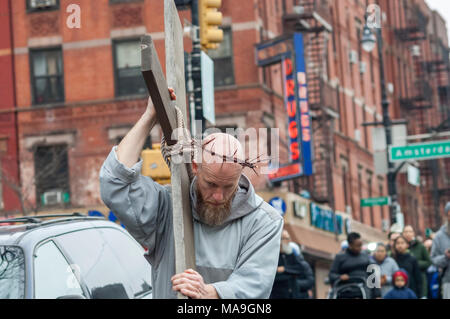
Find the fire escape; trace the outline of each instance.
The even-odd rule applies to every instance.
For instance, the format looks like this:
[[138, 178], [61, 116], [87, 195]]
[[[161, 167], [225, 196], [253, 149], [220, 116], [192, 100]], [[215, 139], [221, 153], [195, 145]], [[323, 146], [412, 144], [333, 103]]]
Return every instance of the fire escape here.
[[[404, 111], [409, 116], [410, 122], [416, 122], [416, 131], [408, 133], [416, 134], [429, 133], [439, 133], [450, 129], [449, 116], [450, 81], [449, 74], [450, 69], [449, 50], [438, 39], [433, 45], [432, 36], [427, 33], [428, 18], [422, 13], [418, 6], [412, 5], [404, 1], [405, 25], [395, 30], [396, 35], [398, 40], [403, 42], [410, 47], [413, 60], [414, 76], [414, 81], [408, 84], [404, 94], [400, 99], [400, 104]], [[450, 181], [448, 177], [450, 173], [450, 166], [447, 161], [437, 160], [429, 160], [420, 162], [421, 177], [424, 182], [423, 196], [429, 225], [437, 226], [441, 225], [440, 214], [440, 203], [450, 192]], [[426, 46], [421, 45], [427, 40], [435, 49], [431, 59], [425, 60], [424, 55], [420, 50]], [[442, 118], [443, 122], [436, 126], [436, 118]], [[436, 99], [436, 90], [439, 97]]]
[[426, 126], [426, 114], [425, 110], [433, 107], [431, 99], [432, 93], [432, 89], [429, 83], [428, 76], [424, 63], [421, 50], [421, 45], [427, 38], [427, 34], [426, 30], [428, 22], [428, 18], [423, 14], [417, 5], [410, 5], [408, 1], [404, 2], [405, 24], [394, 31], [398, 40], [403, 42], [410, 47], [413, 59], [414, 81], [407, 83], [407, 89], [403, 92], [403, 96], [400, 97], [400, 105], [407, 114], [413, 115], [419, 129], [418, 133], [424, 133]]
[[312, 0], [292, 0], [292, 11], [283, 15], [284, 34], [289, 34], [295, 32], [300, 32], [304, 35], [305, 55], [307, 70], [308, 98], [313, 126], [314, 154], [315, 158], [314, 175], [301, 177], [294, 181], [294, 190], [297, 194], [300, 188], [308, 190], [314, 200], [320, 203], [326, 203], [334, 209], [334, 196], [332, 175], [333, 159], [333, 120], [338, 113], [337, 108], [337, 92], [330, 87], [326, 81], [327, 77], [328, 44], [329, 36], [332, 31], [330, 11], [329, 0], [316, 1]]
[[[450, 130], [450, 69], [449, 48], [444, 45], [440, 39], [436, 39], [431, 45], [435, 48], [435, 53], [432, 60], [427, 61], [423, 64], [426, 71], [435, 81], [438, 91], [437, 111], [431, 115], [443, 120], [435, 127], [427, 127], [429, 133], [435, 133], [445, 132]], [[450, 165], [448, 161], [432, 160], [423, 163], [422, 174], [427, 182], [431, 180], [432, 190], [432, 198], [434, 214], [429, 214], [429, 219], [430, 225], [438, 226], [441, 224], [440, 211], [440, 202], [450, 197]]]

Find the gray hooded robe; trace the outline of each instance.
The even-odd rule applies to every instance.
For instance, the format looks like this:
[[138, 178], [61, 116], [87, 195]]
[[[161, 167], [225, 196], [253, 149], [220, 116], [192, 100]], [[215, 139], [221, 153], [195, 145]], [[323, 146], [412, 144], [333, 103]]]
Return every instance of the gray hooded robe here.
[[[277, 268], [283, 220], [279, 213], [256, 194], [252, 185], [245, 175], [241, 175], [238, 189], [232, 202], [231, 213], [222, 226], [212, 227], [201, 222], [196, 212], [196, 177], [191, 184], [190, 191], [194, 228], [196, 260], [197, 271], [202, 275], [206, 284], [213, 284], [220, 298], [224, 299], [235, 298], [269, 298]], [[150, 178], [141, 175], [142, 159], [130, 169], [118, 161], [114, 146], [100, 170], [100, 182], [101, 198], [125, 226], [131, 235], [142, 245], [148, 249], [146, 257], [152, 266], [153, 298], [176, 298], [176, 294], [172, 289], [171, 278], [175, 273], [174, 243], [172, 219], [172, 203], [170, 187], [159, 185]]]

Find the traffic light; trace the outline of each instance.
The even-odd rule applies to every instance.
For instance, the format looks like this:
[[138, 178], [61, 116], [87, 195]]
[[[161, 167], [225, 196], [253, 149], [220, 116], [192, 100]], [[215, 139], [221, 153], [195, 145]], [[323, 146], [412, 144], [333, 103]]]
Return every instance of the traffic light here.
[[150, 177], [156, 182], [160, 184], [170, 184], [171, 180], [170, 170], [165, 162], [160, 150], [160, 144], [153, 144], [153, 149], [146, 149], [142, 151], [141, 156], [143, 160], [143, 164], [141, 174], [144, 176]]
[[219, 27], [222, 23], [222, 13], [217, 10], [221, 7], [222, 1], [220, 0], [199, 0], [199, 13], [200, 33], [200, 37], [202, 49], [206, 51], [210, 49], [218, 49], [218, 44], [223, 41], [223, 31]]

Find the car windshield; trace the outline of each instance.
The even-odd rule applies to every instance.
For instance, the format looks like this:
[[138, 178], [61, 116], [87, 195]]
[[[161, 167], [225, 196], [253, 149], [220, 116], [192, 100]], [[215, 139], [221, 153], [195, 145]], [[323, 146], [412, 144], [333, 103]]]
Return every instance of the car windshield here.
[[24, 298], [25, 278], [25, 266], [24, 255], [22, 249], [18, 247], [8, 246], [0, 246], [0, 299], [20, 299]]

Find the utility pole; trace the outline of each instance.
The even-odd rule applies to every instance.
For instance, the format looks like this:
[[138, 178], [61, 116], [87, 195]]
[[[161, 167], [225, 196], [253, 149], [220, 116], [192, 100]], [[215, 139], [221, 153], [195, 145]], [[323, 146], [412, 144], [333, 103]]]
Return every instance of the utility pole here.
[[396, 218], [398, 202], [397, 195], [396, 178], [395, 165], [390, 161], [389, 156], [389, 148], [392, 144], [392, 122], [389, 113], [389, 101], [387, 95], [385, 75], [384, 69], [383, 48], [382, 32], [381, 27], [376, 29], [377, 44], [379, 60], [379, 67], [381, 87], [382, 99], [382, 107], [383, 125], [385, 130], [387, 155], [388, 171], [387, 177], [388, 181], [388, 193], [391, 199], [390, 210], [390, 221], [391, 225], [397, 222]]
[[[192, 44], [193, 48], [191, 55], [191, 73], [193, 84], [194, 108], [194, 117], [195, 123], [191, 123], [195, 129], [194, 135], [197, 137], [201, 137], [201, 135], [205, 130], [205, 120], [203, 116], [202, 86], [201, 71], [201, 49], [199, 21], [199, 0], [192, 0], [191, 5], [191, 10], [193, 30], [194, 35]], [[201, 123], [201, 128], [196, 126], [200, 123]]]
[[375, 36], [367, 24], [364, 28], [363, 35], [361, 42], [363, 49], [367, 52], [372, 52], [376, 42], [378, 51], [381, 93], [382, 113], [382, 122], [368, 123], [364, 123], [363, 126], [378, 125], [382, 125], [385, 131], [386, 145], [386, 157], [388, 169], [387, 175], [388, 189], [388, 194], [391, 200], [390, 205], [390, 224], [392, 225], [397, 222], [397, 211], [398, 203], [396, 181], [396, 177], [401, 167], [396, 168], [395, 164], [389, 160], [389, 150], [392, 143], [392, 126], [407, 123], [403, 120], [392, 121], [389, 114], [389, 101], [387, 95], [386, 82], [384, 69], [383, 48], [383, 43], [381, 26], [375, 28]]

